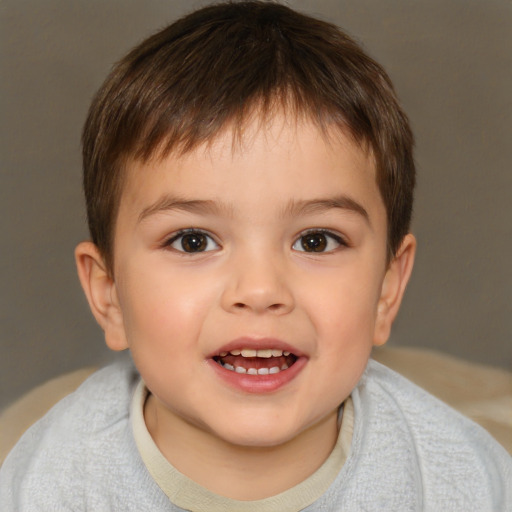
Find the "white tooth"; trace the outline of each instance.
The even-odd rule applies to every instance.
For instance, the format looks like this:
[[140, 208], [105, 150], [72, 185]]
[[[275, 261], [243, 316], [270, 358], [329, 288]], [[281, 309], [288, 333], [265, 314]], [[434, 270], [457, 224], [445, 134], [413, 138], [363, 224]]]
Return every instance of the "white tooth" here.
[[290, 354], [290, 352], [288, 351], [283, 351], [283, 355], [285, 356], [289, 356]]
[[247, 370], [243, 367], [235, 367], [235, 372], [238, 373], [243, 374], [247, 373]]
[[261, 349], [256, 351], [258, 352], [256, 353], [257, 357], [265, 358], [269, 358], [273, 356], [272, 351], [271, 349]]
[[228, 352], [222, 352], [218, 355], [220, 355], [220, 357], [224, 357], [228, 355]]
[[270, 367], [269, 374], [275, 374], [280, 372], [281, 371], [279, 367], [272, 367], [271, 369]]
[[235, 367], [228, 363], [224, 363], [224, 368], [225, 368], [232, 371], [235, 370]]
[[290, 367], [286, 364], [284, 364], [281, 366], [281, 370], [285, 370], [289, 368]]
[[257, 351], [253, 349], [243, 349], [241, 352], [242, 357], [256, 357]]
[[283, 355], [283, 351], [279, 350], [272, 350], [272, 356], [275, 357], [279, 357]]
[[261, 368], [257, 370], [259, 376], [260, 375], [268, 375], [269, 373], [269, 369], [267, 368]]
[[240, 355], [241, 353], [241, 351], [239, 350], [231, 350], [230, 353], [231, 355], [236, 356]]
[[253, 368], [249, 368], [247, 371], [247, 374], [253, 375], [257, 375], [258, 373], [257, 369]]

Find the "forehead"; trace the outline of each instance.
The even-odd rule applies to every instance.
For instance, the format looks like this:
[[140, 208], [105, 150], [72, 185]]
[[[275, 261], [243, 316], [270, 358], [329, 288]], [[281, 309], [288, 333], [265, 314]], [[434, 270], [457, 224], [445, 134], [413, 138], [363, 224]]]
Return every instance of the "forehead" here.
[[187, 152], [173, 151], [167, 154], [156, 154], [146, 162], [131, 161], [127, 163], [120, 210], [130, 209], [133, 213], [142, 212], [156, 202], [160, 196], [172, 194], [187, 199], [212, 199], [230, 207], [240, 202], [241, 198], [250, 204], [264, 201], [266, 208], [274, 206], [283, 208], [283, 204], [292, 200], [298, 201], [346, 194], [368, 202], [371, 211], [383, 206], [377, 186], [374, 159], [369, 151], [355, 141], [351, 135], [336, 127], [322, 130], [316, 124], [305, 119], [297, 120], [281, 114], [268, 119], [256, 117], [244, 125], [243, 130], [228, 128], [213, 139]]

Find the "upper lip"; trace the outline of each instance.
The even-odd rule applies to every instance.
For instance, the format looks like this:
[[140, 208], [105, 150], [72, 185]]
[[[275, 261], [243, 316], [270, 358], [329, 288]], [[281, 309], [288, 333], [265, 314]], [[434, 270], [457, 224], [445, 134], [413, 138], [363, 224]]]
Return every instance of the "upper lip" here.
[[240, 337], [229, 342], [215, 350], [215, 351], [208, 355], [208, 358], [212, 358], [219, 355], [220, 353], [229, 352], [233, 350], [252, 349], [275, 349], [289, 352], [298, 357], [306, 355], [296, 347], [286, 342], [276, 338], [266, 337]]

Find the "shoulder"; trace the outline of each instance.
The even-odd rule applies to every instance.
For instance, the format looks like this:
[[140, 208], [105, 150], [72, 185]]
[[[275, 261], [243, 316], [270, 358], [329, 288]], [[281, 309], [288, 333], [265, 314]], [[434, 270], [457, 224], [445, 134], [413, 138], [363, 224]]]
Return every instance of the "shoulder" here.
[[488, 446], [496, 447], [499, 453], [506, 453], [505, 449], [500, 446], [484, 429], [423, 389], [401, 375], [376, 361], [370, 360], [366, 371], [358, 386], [359, 393], [365, 398], [365, 402], [372, 402], [376, 400], [382, 400], [391, 401], [390, 407], [407, 425], [412, 432], [421, 431], [426, 435], [430, 432], [437, 437], [443, 439], [446, 435], [450, 442], [454, 441], [453, 437], [459, 438], [466, 443], [474, 441], [477, 448], [482, 443]]
[[92, 375], [75, 391], [56, 405], [25, 433], [6, 459], [0, 471], [0, 504], [7, 510], [16, 510], [15, 503], [19, 500], [29, 503], [37, 496], [38, 503], [43, 504], [47, 507], [58, 503], [60, 494], [77, 497], [86, 493], [85, 486], [94, 486], [94, 479], [105, 477], [106, 467], [105, 462], [113, 457], [119, 459], [121, 445], [129, 442], [130, 434], [129, 409], [134, 388], [139, 378], [132, 364], [128, 360], [105, 368]]
[[398, 374], [375, 361], [371, 361], [355, 393], [357, 397], [354, 405], [365, 418], [364, 427], [367, 431], [367, 441], [388, 449], [390, 455], [401, 446], [403, 460], [414, 470], [416, 482], [421, 490], [425, 503], [436, 503], [438, 507], [453, 504], [453, 510], [462, 510], [461, 505], [467, 506], [466, 510], [484, 510], [492, 504], [492, 510], [505, 510], [505, 502], [512, 507], [512, 458], [484, 429]]
[[[62, 430], [71, 434], [73, 443], [77, 441], [76, 434], [84, 434], [80, 438], [87, 438], [116, 424], [123, 420], [127, 420], [131, 398], [139, 377], [131, 361], [126, 358], [94, 373], [81, 384], [78, 389], [59, 402], [40, 420], [33, 425], [21, 439], [22, 443], [38, 441], [42, 442], [55, 431]], [[67, 440], [67, 435], [60, 442]]]

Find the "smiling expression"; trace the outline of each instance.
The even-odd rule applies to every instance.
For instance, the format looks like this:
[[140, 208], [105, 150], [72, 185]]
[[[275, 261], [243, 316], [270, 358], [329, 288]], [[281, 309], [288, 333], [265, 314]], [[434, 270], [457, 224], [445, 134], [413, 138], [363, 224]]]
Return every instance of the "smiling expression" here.
[[372, 346], [388, 337], [380, 331], [383, 282], [386, 275], [386, 213], [376, 182], [373, 160], [349, 138], [337, 133], [328, 140], [312, 123], [290, 123], [286, 118], [278, 115], [268, 127], [249, 126], [240, 147], [234, 147], [232, 135], [228, 130], [210, 144], [180, 156], [174, 154], [145, 163], [129, 162], [115, 230], [113, 300], [119, 318], [103, 324], [108, 344], [115, 349], [128, 348], [152, 396], [151, 407], [163, 426], [167, 422], [206, 432], [211, 438], [242, 446], [274, 446], [293, 440], [299, 433], [336, 421], [336, 410], [354, 387], [365, 368]]

